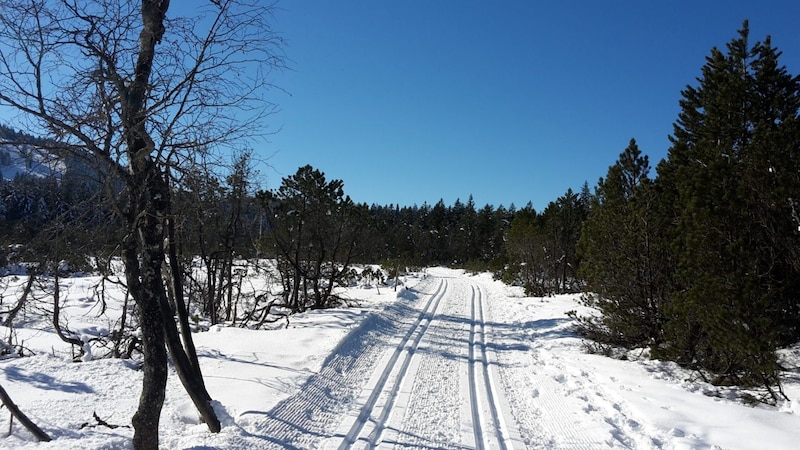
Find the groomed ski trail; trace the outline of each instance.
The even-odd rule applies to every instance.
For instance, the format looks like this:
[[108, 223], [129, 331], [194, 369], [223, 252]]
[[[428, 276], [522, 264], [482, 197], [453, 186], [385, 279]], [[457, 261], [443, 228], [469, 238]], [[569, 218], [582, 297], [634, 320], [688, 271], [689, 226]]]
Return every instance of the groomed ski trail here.
[[[410, 330], [407, 338], [402, 340], [389, 359], [382, 363], [381, 375], [367, 384], [357, 419], [345, 420], [345, 437], [339, 446], [340, 450], [355, 448], [445, 448], [472, 449], [514, 449], [513, 439], [503, 415], [505, 400], [494, 381], [497, 375], [493, 369], [492, 355], [487, 345], [487, 326], [483, 294], [480, 287], [461, 277], [437, 276], [445, 288], [437, 290], [423, 309], [422, 322]], [[398, 351], [402, 352], [403, 358], [397, 357]]]
[[359, 413], [348, 430], [343, 441], [338, 448], [342, 450], [350, 449], [355, 443], [368, 448], [375, 448], [381, 441], [381, 437], [385, 431], [387, 422], [399, 397], [405, 397], [406, 393], [401, 391], [411, 368], [412, 373], [416, 371], [416, 367], [411, 367], [412, 362], [423, 338], [434, 319], [440, 303], [447, 293], [448, 284], [446, 280], [441, 280], [435, 293], [427, 300], [421, 314], [405, 335], [396, 346], [386, 361], [381, 364], [383, 368], [376, 380], [371, 380], [365, 391], [369, 393], [368, 397], [361, 407]]
[[570, 449], [583, 450], [617, 448], [660, 449], [664, 441], [654, 440], [646, 425], [635, 420], [635, 412], [614, 394], [592, 386], [593, 370], [579, 361], [563, 361], [557, 352], [551, 351], [551, 337], [570, 335], [569, 322], [557, 318], [520, 323], [514, 314], [514, 308], [537, 308], [540, 299], [510, 298], [498, 285], [485, 278], [465, 276], [462, 272], [439, 268], [429, 270], [428, 276], [384, 309], [372, 313], [337, 346], [318, 373], [309, 378], [299, 391], [267, 412], [247, 412], [240, 415], [240, 421], [248, 432], [270, 441], [266, 448], [346, 450], [357, 449]]
[[[408, 335], [422, 320], [426, 311], [420, 312], [416, 307], [419, 301], [396, 301], [379, 313], [372, 313], [337, 346], [323, 364], [322, 369], [307, 380], [296, 393], [280, 402], [268, 412], [250, 411], [240, 414], [239, 422], [244, 424], [247, 432], [262, 438], [271, 444], [264, 447], [272, 449], [293, 449], [304, 450], [316, 448], [337, 448], [329, 442], [340, 442], [342, 438], [334, 432], [341, 421], [354, 407], [354, 403], [362, 391], [365, 380], [369, 379], [388, 348], [392, 345], [397, 336]], [[434, 295], [429, 296], [425, 310], [433, 304]], [[444, 284], [440, 283], [438, 289], [444, 289]]]
[[470, 339], [469, 375], [470, 383], [470, 401], [472, 413], [472, 426], [475, 438], [475, 449], [497, 449], [508, 450], [512, 448], [512, 440], [504, 416], [504, 411], [508, 411], [505, 400], [494, 381], [499, 376], [496, 367], [496, 357], [487, 346], [487, 325], [483, 291], [479, 285], [472, 285]]

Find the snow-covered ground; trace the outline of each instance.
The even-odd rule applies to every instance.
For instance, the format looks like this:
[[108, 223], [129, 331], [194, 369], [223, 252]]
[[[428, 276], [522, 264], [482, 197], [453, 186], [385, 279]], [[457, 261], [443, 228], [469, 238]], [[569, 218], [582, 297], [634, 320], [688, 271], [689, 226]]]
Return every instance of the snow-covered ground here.
[[[614, 448], [649, 449], [793, 449], [800, 443], [800, 383], [796, 372], [787, 376], [786, 393], [793, 401], [774, 407], [744, 405], [733, 392], [704, 384], [673, 364], [632, 357], [625, 362], [585, 353], [580, 339], [572, 331], [567, 311], [581, 308], [573, 295], [534, 299], [485, 275], [470, 276], [461, 271], [435, 268], [406, 280], [406, 289], [352, 287], [345, 292], [360, 307], [310, 312], [292, 317], [288, 328], [258, 331], [218, 326], [194, 335], [206, 381], [224, 428], [219, 434], [210, 434], [199, 419], [175, 375], [171, 375], [161, 423], [161, 446], [166, 449], [351, 448], [575, 449]], [[55, 439], [49, 443], [39, 443], [15, 421], [8, 437], [8, 412], [0, 409], [0, 447], [50, 449], [129, 448], [132, 430], [127, 428], [138, 401], [141, 376], [132, 362], [105, 358], [73, 364], [69, 348], [56, 338], [46, 323], [30, 322], [39, 325], [16, 329], [14, 338], [37, 355], [0, 361], [0, 383], [23, 411]], [[91, 334], [113, 327], [116, 311], [113, 303], [100, 317], [90, 289], [98, 280], [88, 277], [64, 279], [64, 316], [71, 329]], [[4, 311], [14, 301], [9, 288], [1, 299]], [[93, 414], [120, 428], [97, 426]], [[9, 329], [0, 328], [1, 338], [6, 341]]]

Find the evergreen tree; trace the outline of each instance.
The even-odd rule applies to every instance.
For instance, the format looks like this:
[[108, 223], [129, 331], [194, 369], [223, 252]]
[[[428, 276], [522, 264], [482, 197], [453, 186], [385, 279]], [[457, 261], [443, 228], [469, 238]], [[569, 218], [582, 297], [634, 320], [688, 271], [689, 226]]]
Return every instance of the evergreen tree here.
[[667, 315], [665, 343], [659, 354], [715, 375], [715, 382], [770, 386], [778, 384], [778, 366], [774, 351], [778, 346], [798, 339], [800, 276], [797, 254], [800, 242], [796, 210], [800, 164], [800, 135], [797, 116], [800, 103], [800, 80], [778, 64], [779, 51], [772, 47], [769, 38], [750, 47], [747, 21], [736, 38], [727, 45], [727, 52], [713, 48], [696, 87], [689, 86], [682, 92], [681, 111], [676, 122], [667, 159], [658, 166], [658, 187], [669, 221], [675, 224], [669, 232], [676, 263], [675, 287]]
[[453, 218], [457, 221], [454, 224], [454, 260], [463, 265], [477, 260], [478, 256], [477, 227], [477, 213], [474, 200], [472, 195], [470, 195], [467, 203], [459, 211], [458, 217]]
[[448, 209], [441, 198], [432, 209], [430, 215], [428, 232], [432, 237], [431, 257], [428, 262], [443, 263], [448, 262], [449, 246], [449, 232], [447, 222]]
[[495, 211], [493, 207], [487, 204], [477, 212], [476, 233], [476, 258], [481, 261], [487, 262], [491, 261], [501, 254], [499, 252], [501, 241], [495, 241], [495, 231], [497, 228]]
[[326, 181], [325, 174], [308, 165], [298, 169], [297, 174], [284, 178], [278, 191], [262, 191], [258, 194], [263, 206], [267, 210], [271, 231], [271, 242], [274, 246], [284, 284], [284, 297], [286, 305], [294, 311], [302, 311], [308, 308], [323, 308], [338, 304], [339, 299], [333, 293], [333, 288], [346, 278], [356, 250], [357, 240], [364, 220], [356, 216], [356, 208], [349, 196], [345, 196], [341, 180]]
[[603, 313], [598, 317], [580, 317], [581, 327], [584, 333], [600, 343], [629, 347], [654, 346], [660, 344], [663, 324], [662, 309], [666, 296], [663, 278], [667, 270], [663, 265], [665, 248], [656, 216], [654, 187], [648, 175], [650, 169], [648, 157], [642, 153], [632, 138], [629, 145], [620, 155], [616, 163], [610, 167], [605, 178], [599, 181], [591, 215], [584, 226], [579, 245], [582, 258], [581, 274], [587, 283], [590, 294], [584, 295], [584, 302]]
[[554, 280], [555, 291], [559, 293], [574, 292], [579, 290], [577, 279], [577, 271], [579, 264], [576, 249], [583, 223], [586, 219], [586, 212], [583, 208], [579, 195], [568, 188], [566, 193], [550, 204], [543, 213], [543, 218], [547, 224], [548, 232], [552, 240], [552, 264], [550, 270], [550, 277]]
[[526, 293], [530, 295], [544, 295], [548, 293], [544, 271], [546, 256], [546, 239], [540, 215], [536, 212], [530, 202], [524, 208], [516, 212], [508, 230], [507, 237], [506, 249], [510, 263], [504, 270], [501, 276], [505, 282], [524, 286]]

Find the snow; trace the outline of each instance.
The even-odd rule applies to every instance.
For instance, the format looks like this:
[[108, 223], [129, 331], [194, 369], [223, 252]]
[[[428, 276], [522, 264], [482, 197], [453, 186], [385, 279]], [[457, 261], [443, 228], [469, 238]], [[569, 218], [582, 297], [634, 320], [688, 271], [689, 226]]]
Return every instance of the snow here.
[[0, 145], [0, 155], [6, 155], [1, 160], [5, 161], [7, 164], [0, 163], [0, 182], [6, 179], [11, 180], [19, 174], [42, 178], [52, 176], [61, 177], [66, 169], [66, 165], [60, 160], [47, 153], [26, 145], [21, 146], [9, 145]]
[[[525, 297], [521, 290], [493, 280], [489, 274], [471, 275], [455, 270], [434, 267], [423, 274], [408, 277], [400, 290], [353, 287], [341, 292], [359, 305], [355, 307], [300, 313], [273, 330], [253, 330], [217, 325], [194, 335], [205, 380], [223, 427], [218, 435], [207, 432], [173, 371], [170, 376], [160, 429], [161, 447], [170, 449], [347, 448], [614, 449], [792, 449], [800, 439], [800, 381], [795, 373], [788, 373], [784, 389], [791, 400], [775, 407], [746, 405], [735, 390], [709, 386], [672, 363], [650, 360], [634, 351], [625, 361], [586, 353], [565, 312], [582, 308], [574, 295], [539, 298]], [[103, 349], [94, 348], [82, 362], [74, 362], [71, 348], [56, 338], [50, 324], [31, 307], [19, 318], [12, 339], [36, 353], [32, 356], [0, 360], [0, 383], [23, 412], [55, 440], [40, 444], [15, 421], [7, 438], [9, 414], [0, 415], [0, 448], [62, 449], [131, 448], [130, 419], [137, 406], [141, 374], [135, 361], [102, 358]], [[90, 346], [90, 338], [112, 329], [120, 311], [121, 292], [115, 291], [103, 315], [93, 298], [97, 277], [62, 279], [62, 320]], [[3, 311], [12, 305], [26, 279], [8, 276], [1, 283], [10, 283], [2, 298]], [[798, 367], [797, 350], [784, 351], [788, 367]], [[94, 415], [119, 428], [99, 426]], [[7, 340], [10, 330], [0, 327], [0, 338]], [[40, 291], [37, 302], [49, 301]]]

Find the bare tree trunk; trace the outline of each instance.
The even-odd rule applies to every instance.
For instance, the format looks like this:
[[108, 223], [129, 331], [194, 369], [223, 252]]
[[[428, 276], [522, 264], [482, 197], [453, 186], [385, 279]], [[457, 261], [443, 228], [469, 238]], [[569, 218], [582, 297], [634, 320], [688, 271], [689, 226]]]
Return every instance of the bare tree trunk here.
[[[173, 361], [178, 375], [183, 385], [211, 432], [220, 432], [221, 425], [212, 407], [210, 397], [204, 386], [198, 365], [196, 370], [182, 346], [180, 337], [169, 302], [161, 271], [165, 261], [163, 221], [168, 207], [168, 187], [155, 165], [151, 164], [151, 171], [146, 172], [149, 176], [143, 179], [140, 191], [148, 194], [136, 197], [148, 199], [147, 204], [142, 210], [147, 212], [139, 221], [137, 227], [141, 248], [141, 262], [136, 259], [135, 251], [126, 255], [126, 264], [138, 266], [138, 273], [128, 272], [129, 276], [134, 278], [132, 291], [140, 309], [140, 324], [142, 328], [143, 348], [145, 355], [145, 378], [139, 408], [134, 416], [134, 448], [158, 448], [158, 419], [165, 395], [167, 362], [165, 342]], [[176, 303], [182, 304], [182, 300], [176, 298]], [[149, 371], [148, 364], [155, 366]], [[162, 199], [154, 202], [149, 199]]]
[[113, 358], [119, 358], [122, 354], [120, 351], [120, 345], [124, 337], [125, 330], [125, 326], [127, 319], [128, 301], [129, 303], [130, 293], [126, 291], [125, 296], [123, 302], [121, 315], [120, 320], [120, 326], [119, 330], [116, 335], [112, 335], [114, 344], [113, 349]]
[[233, 314], [233, 289], [234, 285], [233, 278], [233, 248], [228, 248], [225, 255], [226, 263], [225, 270], [226, 286], [225, 284], [226, 312], [226, 320], [235, 323], [236, 318]]
[[38, 441], [43, 442], [47, 442], [51, 441], [49, 435], [42, 430], [25, 415], [13, 402], [3, 387], [0, 384], [0, 399], [4, 405], [8, 408], [11, 413], [27, 430], [31, 432]]
[[206, 280], [205, 311], [209, 316], [211, 323], [215, 324], [219, 322], [218, 316], [217, 299], [217, 277], [217, 260], [214, 258], [213, 253], [205, 260], [206, 264]]
[[160, 307], [152, 292], [146, 291], [146, 286], [151, 287], [154, 274], [147, 274], [150, 270], [139, 271], [139, 262], [135, 237], [129, 236], [123, 251], [125, 262], [128, 287], [133, 296], [138, 308], [140, 325], [142, 330], [143, 370], [142, 390], [138, 408], [132, 419], [134, 430], [133, 445], [135, 449], [158, 449], [158, 428], [165, 395], [167, 376], [167, 355], [164, 343], [164, 334]]
[[211, 398], [205, 387], [188, 321], [188, 315], [183, 301], [182, 286], [174, 241], [174, 229], [171, 221], [168, 221], [168, 232], [173, 239], [169, 241], [169, 253], [173, 269], [173, 281], [176, 293], [175, 304], [182, 332], [185, 349], [181, 344], [181, 339], [168, 302], [166, 292], [162, 289], [159, 295], [167, 345], [175, 365], [177, 374], [204, 421], [212, 432], [220, 432], [221, 425], [211, 405]]
[[16, 316], [22, 308], [26, 302], [28, 296], [32, 290], [32, 286], [35, 280], [35, 275], [31, 273], [21, 296], [19, 300], [12, 310], [8, 314], [6, 318], [3, 322], [3, 326], [8, 327], [12, 327], [13, 321]]
[[131, 174], [127, 182], [131, 201], [128, 213], [128, 221], [131, 226], [125, 249], [126, 271], [128, 285], [139, 308], [140, 325], [142, 332], [144, 363], [143, 387], [138, 408], [132, 419], [134, 428], [133, 445], [136, 450], [158, 449], [159, 423], [165, 395], [167, 376], [167, 355], [164, 343], [164, 331], [163, 314], [159, 299], [160, 291], [164, 291], [161, 270], [164, 256], [157, 204], [166, 200], [155, 197], [159, 190], [149, 191], [159, 173], [151, 157], [155, 145], [146, 128], [146, 101], [156, 46], [161, 40], [165, 30], [164, 21], [170, 0], [143, 0], [141, 4], [142, 28], [139, 37], [139, 45], [133, 80], [127, 90], [127, 98], [121, 103], [122, 111], [121, 115]]
[[[79, 348], [79, 356], [84, 355], [83, 341], [74, 337], [68, 336], [65, 334], [60, 325], [60, 288], [59, 284], [60, 280], [57, 266], [54, 271], [53, 311], [53, 317], [52, 317], [54, 329], [61, 340]], [[75, 355], [73, 351], [73, 358]]]
[[173, 278], [176, 289], [180, 295], [176, 295], [175, 303], [179, 318], [185, 331], [184, 341], [188, 341], [194, 356], [192, 360], [181, 343], [181, 339], [168, 298], [161, 271], [165, 261], [164, 234], [170, 235], [170, 223], [168, 219], [170, 211], [170, 198], [169, 185], [166, 179], [167, 173], [161, 173], [153, 163], [151, 176], [146, 179], [148, 183], [145, 190], [150, 194], [148, 198], [162, 200], [152, 202], [153, 214], [148, 214], [140, 233], [143, 240], [143, 264], [149, 264], [149, 271], [159, 276], [151, 281], [151, 293], [160, 310], [164, 338], [181, 382], [198, 410], [203, 420], [212, 432], [220, 432], [221, 425], [211, 405], [211, 399], [204, 385], [188, 325], [188, 318], [183, 301], [182, 288], [176, 251], [171, 242], [169, 247], [170, 255], [174, 255], [173, 269], [178, 271]]
[[174, 221], [171, 217], [167, 222], [168, 236], [168, 251], [174, 294], [175, 309], [178, 317], [183, 344], [191, 365], [199, 379], [203, 385], [201, 372], [195, 346], [193, 342], [190, 326], [189, 327], [188, 312], [184, 300], [183, 285], [180, 267], [177, 255], [177, 245], [175, 241], [175, 230]]
[[173, 360], [178, 375], [183, 385], [199, 412], [201, 417], [208, 427], [210, 431], [215, 433], [221, 431], [221, 425], [211, 404], [211, 399], [202, 381], [201, 375], [194, 370], [181, 344], [180, 338], [164, 292], [161, 311], [164, 323], [166, 342]]

